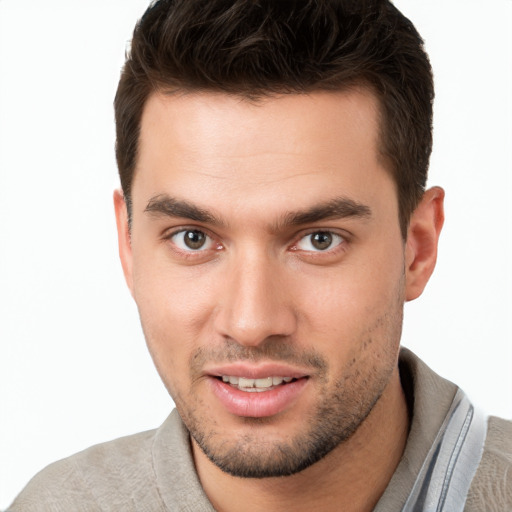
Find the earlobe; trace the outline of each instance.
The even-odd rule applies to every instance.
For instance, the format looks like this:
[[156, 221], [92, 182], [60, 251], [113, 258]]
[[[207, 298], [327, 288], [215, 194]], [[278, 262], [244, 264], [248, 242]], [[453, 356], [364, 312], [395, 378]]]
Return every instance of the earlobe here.
[[435, 267], [436, 262], [439, 237], [444, 221], [444, 190], [439, 187], [433, 187], [425, 192], [418, 206], [411, 216], [406, 245], [406, 300], [413, 300], [421, 295]]
[[113, 197], [114, 201], [118, 238], [118, 242], [119, 254], [126, 282], [133, 296], [132, 262], [132, 253], [128, 215], [126, 203], [124, 196], [121, 190], [115, 190]]

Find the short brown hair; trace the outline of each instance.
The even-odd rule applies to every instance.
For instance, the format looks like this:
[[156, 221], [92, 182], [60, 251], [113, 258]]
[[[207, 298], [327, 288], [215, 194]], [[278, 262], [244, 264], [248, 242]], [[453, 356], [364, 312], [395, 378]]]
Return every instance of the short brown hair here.
[[141, 116], [148, 97], [155, 91], [217, 91], [254, 98], [275, 94], [306, 93], [317, 90], [338, 90], [360, 85], [370, 87], [380, 100], [380, 151], [396, 183], [398, 196], [400, 225], [405, 239], [410, 216], [424, 192], [432, 143], [432, 105], [434, 94], [431, 67], [420, 36], [410, 21], [387, 0], [158, 0], [151, 5], [136, 26], [115, 99], [116, 128], [117, 132], [116, 155], [123, 192], [131, 215], [131, 186], [136, 165]]

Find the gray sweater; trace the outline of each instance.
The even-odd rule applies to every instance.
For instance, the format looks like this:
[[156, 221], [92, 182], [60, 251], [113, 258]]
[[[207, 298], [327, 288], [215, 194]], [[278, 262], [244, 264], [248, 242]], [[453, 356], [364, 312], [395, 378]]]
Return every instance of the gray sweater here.
[[[12, 512], [46, 511], [50, 512], [135, 511], [140, 512], [177, 511], [204, 512], [214, 510], [202, 488], [194, 467], [188, 433], [175, 409], [160, 428], [98, 445], [50, 465], [33, 478], [8, 510]], [[402, 349], [400, 367], [403, 386], [413, 410], [411, 428], [404, 454], [374, 512], [396, 512], [401, 510], [410, 493], [417, 475], [441, 426], [457, 390], [456, 386], [438, 376], [409, 351]], [[512, 423], [492, 416], [488, 421], [487, 437], [482, 458], [469, 491], [465, 512], [512, 512]]]

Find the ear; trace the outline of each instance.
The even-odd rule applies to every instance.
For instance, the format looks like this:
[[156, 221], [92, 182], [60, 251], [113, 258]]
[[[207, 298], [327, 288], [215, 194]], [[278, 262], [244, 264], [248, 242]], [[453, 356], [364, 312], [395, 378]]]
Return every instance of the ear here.
[[437, 256], [438, 241], [444, 221], [444, 190], [439, 187], [433, 187], [425, 192], [422, 199], [410, 219], [406, 244], [406, 300], [413, 300], [421, 295], [435, 267]]
[[118, 242], [119, 254], [126, 282], [133, 297], [133, 284], [132, 271], [133, 267], [132, 262], [132, 251], [127, 207], [124, 196], [121, 190], [115, 190], [113, 195], [115, 211], [118, 236]]

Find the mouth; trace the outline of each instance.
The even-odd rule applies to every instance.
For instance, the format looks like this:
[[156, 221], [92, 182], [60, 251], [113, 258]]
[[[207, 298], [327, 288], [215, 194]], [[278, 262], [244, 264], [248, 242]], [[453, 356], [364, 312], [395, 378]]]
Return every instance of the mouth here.
[[272, 390], [279, 386], [290, 383], [298, 379], [291, 377], [271, 376], [260, 378], [253, 378], [234, 376], [223, 375], [217, 378], [226, 384], [228, 384], [234, 388], [244, 392], [255, 393], [264, 392]]
[[249, 417], [258, 418], [274, 416], [292, 408], [299, 401], [310, 381], [310, 376], [287, 368], [281, 367], [254, 368], [242, 365], [237, 367], [228, 367], [209, 373], [209, 381], [214, 395], [224, 410], [233, 415], [240, 417]]

